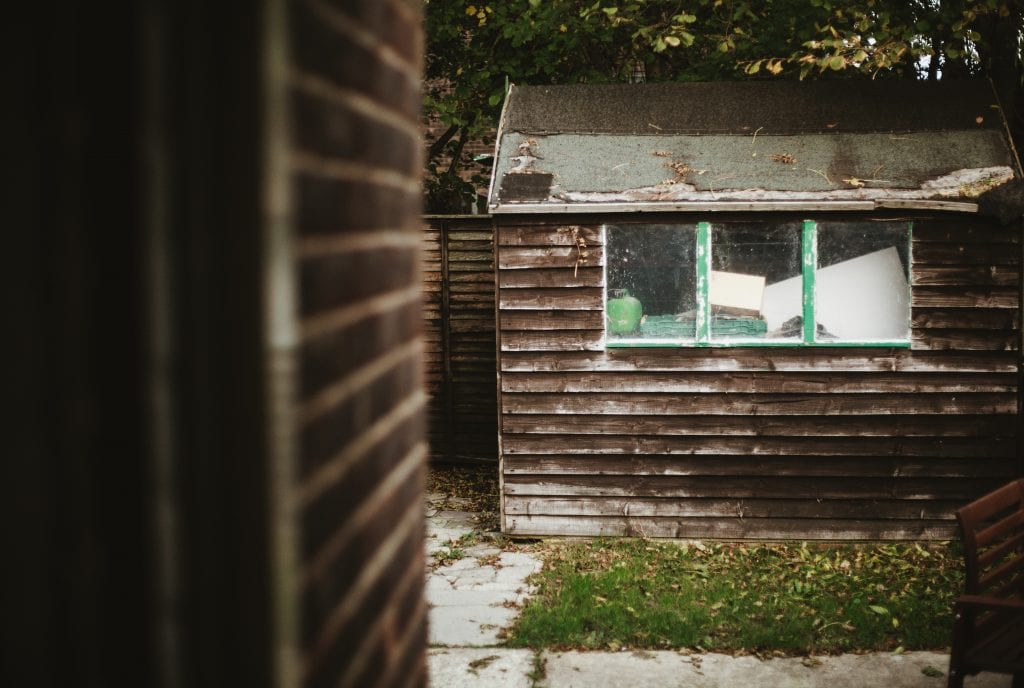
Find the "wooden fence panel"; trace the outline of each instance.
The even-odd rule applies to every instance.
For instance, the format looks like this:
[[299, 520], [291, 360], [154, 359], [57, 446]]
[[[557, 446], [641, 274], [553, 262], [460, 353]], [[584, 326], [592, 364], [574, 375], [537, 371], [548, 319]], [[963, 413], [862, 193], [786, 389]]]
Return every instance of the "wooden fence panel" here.
[[424, 354], [425, 380], [429, 398], [428, 429], [432, 461], [460, 462], [497, 461], [497, 416], [495, 314], [494, 234], [490, 218], [486, 216], [435, 216], [426, 218], [423, 239], [423, 265], [425, 349]]

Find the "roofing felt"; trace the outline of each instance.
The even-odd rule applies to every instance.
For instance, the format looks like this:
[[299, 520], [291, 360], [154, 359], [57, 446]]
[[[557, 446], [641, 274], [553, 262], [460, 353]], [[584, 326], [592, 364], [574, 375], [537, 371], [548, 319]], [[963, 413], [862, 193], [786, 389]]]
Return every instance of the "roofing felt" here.
[[687, 203], [744, 201], [945, 200], [971, 200], [1003, 184], [1020, 184], [1019, 173], [1005, 136], [1004, 122], [988, 84], [976, 81], [947, 82], [861, 81], [793, 82], [759, 82], [585, 85], [511, 88], [499, 136], [491, 201], [494, 212], [514, 211], [516, 206], [643, 203]]
[[992, 90], [986, 82], [974, 80], [927, 82], [896, 80], [869, 81], [837, 80], [829, 81], [770, 81], [532, 86], [515, 87], [509, 102], [507, 126], [510, 130], [539, 133], [706, 134], [749, 134], [757, 129], [766, 134], [938, 131], [1001, 127]]

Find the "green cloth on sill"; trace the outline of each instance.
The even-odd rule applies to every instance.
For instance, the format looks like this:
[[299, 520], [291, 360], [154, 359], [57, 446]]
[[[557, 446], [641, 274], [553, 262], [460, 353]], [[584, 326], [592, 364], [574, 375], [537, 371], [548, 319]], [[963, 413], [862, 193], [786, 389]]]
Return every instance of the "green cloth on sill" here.
[[[669, 314], [646, 316], [639, 326], [640, 335], [645, 338], [694, 338], [696, 330], [695, 318], [691, 315], [677, 315]], [[758, 318], [738, 316], [714, 315], [711, 321], [711, 338], [734, 337], [764, 337], [767, 331], [766, 321]]]

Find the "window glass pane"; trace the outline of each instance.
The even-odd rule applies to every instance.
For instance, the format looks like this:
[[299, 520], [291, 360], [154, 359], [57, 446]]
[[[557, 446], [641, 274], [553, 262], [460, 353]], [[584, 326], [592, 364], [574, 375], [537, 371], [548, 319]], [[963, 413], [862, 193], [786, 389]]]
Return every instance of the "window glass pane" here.
[[862, 222], [823, 222], [818, 225], [818, 266], [815, 282], [815, 308], [818, 341], [910, 341], [911, 298], [909, 273], [910, 229], [907, 223]]
[[607, 299], [606, 330], [609, 340], [630, 339], [692, 340], [695, 336], [696, 280], [696, 228], [692, 226], [668, 225], [621, 225], [606, 227]]
[[710, 276], [709, 293], [711, 312], [711, 338], [716, 341], [757, 340], [802, 340], [802, 314], [801, 223], [731, 223], [712, 227], [712, 271]]

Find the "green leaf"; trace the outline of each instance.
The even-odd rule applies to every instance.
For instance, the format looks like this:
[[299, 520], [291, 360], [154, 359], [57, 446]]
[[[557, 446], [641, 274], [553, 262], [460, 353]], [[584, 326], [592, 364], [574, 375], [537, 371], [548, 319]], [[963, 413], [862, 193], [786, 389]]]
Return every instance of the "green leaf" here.
[[869, 609], [873, 612], [880, 615], [889, 615], [889, 610], [883, 606], [875, 605], [869, 605]]
[[489, 105], [494, 106], [498, 105], [502, 101], [503, 97], [501, 94], [492, 94], [488, 99]]
[[834, 55], [828, 60], [828, 65], [832, 70], [837, 71], [843, 70], [846, 64], [845, 60], [842, 56], [838, 55]]
[[670, 46], [674, 47], [678, 47], [681, 42], [679, 37], [673, 35], [669, 35], [664, 37], [664, 42]]

